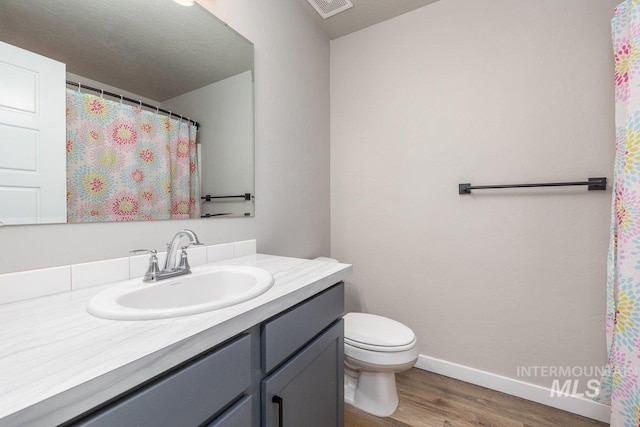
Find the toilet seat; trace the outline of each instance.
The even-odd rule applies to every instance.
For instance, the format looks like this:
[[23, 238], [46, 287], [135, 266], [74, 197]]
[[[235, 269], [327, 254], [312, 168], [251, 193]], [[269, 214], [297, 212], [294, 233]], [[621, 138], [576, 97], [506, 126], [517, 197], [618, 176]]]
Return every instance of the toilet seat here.
[[412, 349], [416, 344], [416, 337], [412, 330], [403, 324], [394, 320], [384, 317], [376, 315], [364, 313], [349, 313], [344, 316], [345, 327], [344, 328], [345, 343], [358, 348], [378, 352], [398, 352]]
[[415, 339], [411, 342], [407, 344], [400, 346], [384, 346], [374, 345], [353, 340], [349, 339], [345, 337], [344, 342], [349, 345], [360, 349], [372, 351], [377, 352], [399, 352], [409, 350], [416, 346], [417, 340]]

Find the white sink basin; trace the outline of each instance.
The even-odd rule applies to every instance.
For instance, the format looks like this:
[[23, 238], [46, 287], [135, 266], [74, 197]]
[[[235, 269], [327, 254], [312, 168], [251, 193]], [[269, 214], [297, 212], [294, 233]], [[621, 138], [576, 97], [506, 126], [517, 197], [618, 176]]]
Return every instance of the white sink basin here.
[[192, 268], [194, 273], [152, 283], [143, 283], [141, 278], [121, 282], [98, 294], [90, 300], [86, 310], [92, 315], [103, 318], [118, 320], [140, 320], [157, 319], [195, 314], [222, 308], [243, 302], [263, 294], [273, 285], [274, 279], [268, 271], [255, 267], [226, 265], [228, 266], [209, 266]]

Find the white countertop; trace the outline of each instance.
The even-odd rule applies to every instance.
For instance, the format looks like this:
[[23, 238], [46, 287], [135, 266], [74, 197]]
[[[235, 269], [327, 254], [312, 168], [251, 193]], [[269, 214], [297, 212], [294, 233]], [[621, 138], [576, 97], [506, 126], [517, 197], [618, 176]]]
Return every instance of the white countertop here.
[[268, 270], [275, 278], [274, 286], [263, 295], [237, 305], [200, 314], [159, 320], [131, 321], [104, 320], [86, 313], [86, 305], [93, 296], [112, 285], [103, 285], [4, 305], [0, 306], [0, 426], [37, 425], [50, 426], [67, 420], [250, 328], [344, 279], [351, 271], [351, 265], [257, 254], [211, 264], [250, 265]]

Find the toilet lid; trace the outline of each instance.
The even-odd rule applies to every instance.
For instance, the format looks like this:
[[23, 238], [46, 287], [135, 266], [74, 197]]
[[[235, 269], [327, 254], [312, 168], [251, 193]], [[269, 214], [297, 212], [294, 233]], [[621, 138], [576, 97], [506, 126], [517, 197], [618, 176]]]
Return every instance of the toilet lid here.
[[344, 328], [345, 342], [351, 345], [367, 349], [373, 349], [378, 348], [382, 351], [392, 351], [397, 350], [397, 347], [405, 347], [415, 345], [415, 335], [411, 329], [403, 324], [394, 320], [384, 317], [376, 315], [364, 313], [349, 313], [344, 316], [345, 325]]

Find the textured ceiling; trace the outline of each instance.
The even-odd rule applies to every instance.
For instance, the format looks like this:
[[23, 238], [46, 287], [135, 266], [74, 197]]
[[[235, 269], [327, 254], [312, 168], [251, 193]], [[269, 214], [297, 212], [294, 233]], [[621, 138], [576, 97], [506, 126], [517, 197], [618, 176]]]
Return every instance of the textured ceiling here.
[[419, 8], [437, 1], [438, 0], [352, 0], [353, 7], [326, 19], [326, 20], [321, 17], [306, 0], [295, 0], [328, 37], [332, 40], [345, 35]]
[[170, 0], [0, 0], [0, 40], [66, 63], [67, 71], [158, 101], [162, 101], [253, 68], [253, 45], [200, 6], [183, 7]]
[[[188, 7], [179, 6], [171, 0], [0, 0], [0, 40], [66, 63], [68, 71], [158, 101], [162, 101], [253, 68], [253, 45], [200, 6]], [[331, 40], [432, 3], [437, 0], [352, 0], [354, 7], [323, 20], [306, 0], [295, 0]]]

